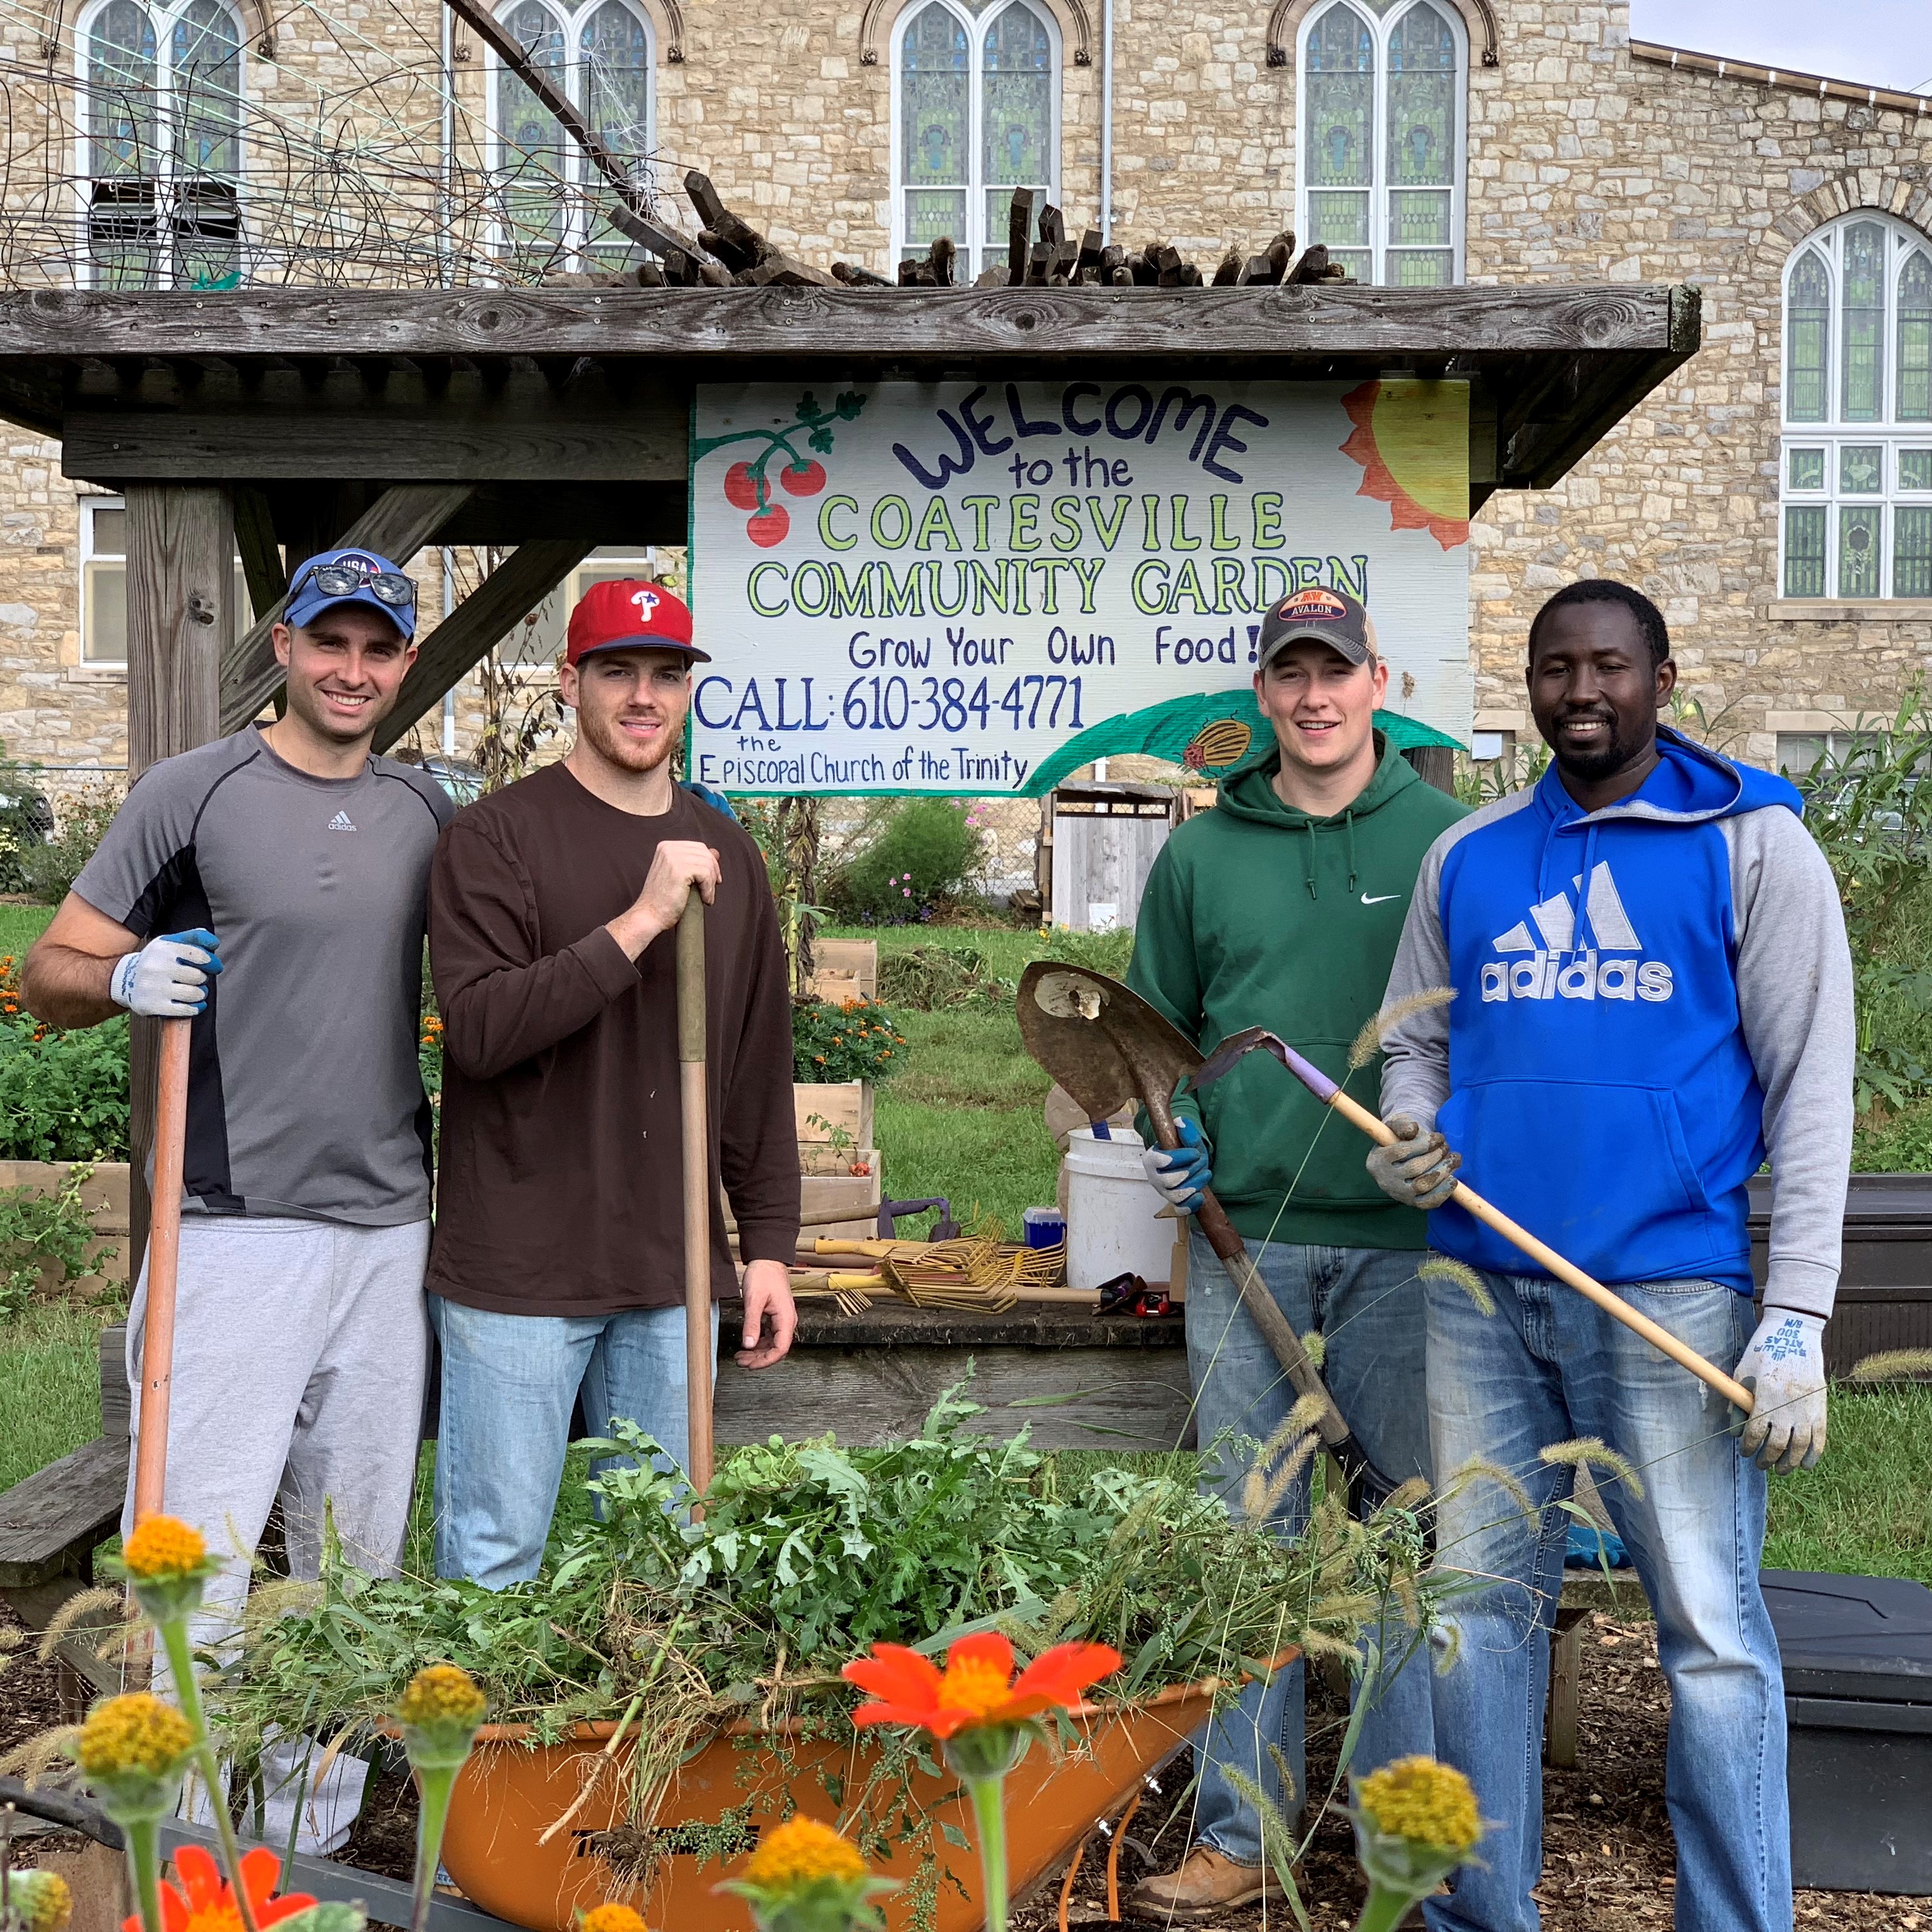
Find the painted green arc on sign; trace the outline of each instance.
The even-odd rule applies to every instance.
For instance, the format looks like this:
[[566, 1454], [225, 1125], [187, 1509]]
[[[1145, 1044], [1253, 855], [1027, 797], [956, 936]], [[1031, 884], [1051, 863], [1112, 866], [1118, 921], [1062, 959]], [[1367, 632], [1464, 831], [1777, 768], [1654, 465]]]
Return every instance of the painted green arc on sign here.
[[[1232, 728], [1219, 736], [1232, 754], [1193, 766], [1217, 778], [1271, 731], [1249, 688], [1185, 696], [1102, 720], [1073, 737], [1040, 764], [1021, 795], [1040, 797], [1064, 782], [1072, 772], [1102, 758], [1136, 754], [1154, 756], [1179, 764], [1191, 763], [1184, 754], [1215, 726]], [[1460, 740], [1420, 722], [1394, 712], [1378, 710], [1373, 723], [1400, 751], [1430, 745], [1461, 748]]]

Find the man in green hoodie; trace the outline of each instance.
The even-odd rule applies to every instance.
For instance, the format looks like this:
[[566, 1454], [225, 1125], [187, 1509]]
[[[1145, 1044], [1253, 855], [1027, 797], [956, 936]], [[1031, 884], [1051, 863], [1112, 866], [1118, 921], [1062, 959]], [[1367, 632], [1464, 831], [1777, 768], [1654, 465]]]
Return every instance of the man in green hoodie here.
[[[1130, 983], [1206, 1052], [1244, 1027], [1271, 1029], [1373, 1106], [1381, 1055], [1352, 1072], [1350, 1047], [1378, 1008], [1424, 854], [1463, 808], [1420, 778], [1372, 722], [1389, 679], [1367, 612], [1354, 597], [1310, 586], [1270, 608], [1260, 629], [1254, 693], [1274, 735], [1222, 781], [1218, 806], [1180, 827], [1156, 862], [1139, 910]], [[1176, 1100], [1183, 1148], [1147, 1154], [1150, 1178], [1184, 1212], [1210, 1180], [1264, 1284], [1298, 1334], [1322, 1333], [1326, 1382], [1369, 1460], [1392, 1483], [1428, 1473], [1423, 1286], [1415, 1272], [1426, 1247], [1426, 1216], [1388, 1200], [1364, 1172], [1359, 1146], [1280, 1065], [1257, 1054], [1201, 1095]], [[1202, 1776], [1192, 1848], [1179, 1870], [1144, 1880], [1131, 1901], [1138, 1913], [1168, 1923], [1202, 1922], [1279, 1892], [1264, 1855], [1260, 1818], [1231, 1783], [1230, 1771], [1252, 1780], [1292, 1816], [1304, 1790], [1303, 1668], [1299, 1664], [1254, 1686], [1196, 1742]], [[1268, 1440], [1288, 1417], [1295, 1394], [1198, 1229], [1191, 1232], [1186, 1327], [1199, 1442], [1209, 1449], [1202, 1483], [1238, 1514], [1250, 1464], [1240, 1446]], [[1379, 1659], [1358, 1693], [1369, 1698], [1354, 1761], [1358, 1771], [1432, 1748], [1428, 1662], [1418, 1634], [1394, 1617], [1370, 1637]], [[1277, 1502], [1269, 1520], [1284, 1538], [1302, 1530], [1309, 1502], [1305, 1473]], [[1285, 1793], [1272, 1747], [1279, 1747], [1294, 1782]]]

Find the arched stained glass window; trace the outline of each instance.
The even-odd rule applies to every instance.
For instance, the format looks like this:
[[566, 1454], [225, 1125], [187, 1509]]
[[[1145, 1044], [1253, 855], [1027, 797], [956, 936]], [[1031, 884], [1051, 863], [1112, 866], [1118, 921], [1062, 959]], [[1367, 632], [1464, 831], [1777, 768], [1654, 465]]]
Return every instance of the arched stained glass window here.
[[1045, 12], [1022, 0], [973, 12], [948, 0], [932, 0], [903, 16], [895, 38], [896, 253], [923, 256], [937, 238], [950, 236], [958, 248], [960, 277], [968, 280], [990, 260], [1005, 259], [1011, 196], [1015, 188], [1034, 188], [1042, 202], [1054, 196], [1058, 174], [1059, 55], [1054, 32]]
[[97, 286], [122, 288], [166, 286], [205, 288], [234, 286], [242, 276], [239, 190], [243, 160], [244, 81], [239, 21], [224, 0], [174, 0], [172, 4], [109, 0], [81, 16], [79, 37], [86, 86], [82, 162], [91, 183], [86, 220], [88, 251]]
[[1785, 598], [1932, 599], [1932, 250], [1924, 234], [1889, 216], [1860, 210], [1829, 224], [1802, 243], [1786, 268], [1784, 301], [1785, 368], [1780, 589]]
[[1908, 255], [1899, 276], [1897, 416], [1901, 422], [1932, 422], [1932, 255], [1920, 249]]
[[904, 214], [902, 239], [907, 250], [922, 253], [942, 235], [963, 242], [967, 232], [966, 208], [970, 176], [971, 82], [968, 39], [964, 25], [945, 6], [930, 3], [916, 14], [904, 30], [900, 53], [901, 161]]
[[1463, 186], [1460, 103], [1466, 70], [1466, 43], [1458, 17], [1434, 1], [1336, 0], [1305, 22], [1299, 40], [1300, 226], [1359, 280], [1412, 286], [1453, 284], [1458, 274]]
[[[502, 248], [513, 276], [526, 280], [572, 266], [601, 269], [619, 267], [637, 259], [637, 248], [603, 220], [598, 202], [602, 178], [537, 98], [508, 68], [499, 62], [494, 76], [491, 110], [496, 146]], [[653, 46], [647, 22], [625, 0], [516, 1], [499, 16], [548, 81], [577, 105], [608, 150], [640, 174], [648, 163], [652, 145]]]
[[1829, 280], [1824, 260], [1814, 251], [1808, 250], [1790, 274], [1786, 304], [1787, 417], [1795, 422], [1822, 421], [1826, 415], [1828, 399], [1830, 314]]

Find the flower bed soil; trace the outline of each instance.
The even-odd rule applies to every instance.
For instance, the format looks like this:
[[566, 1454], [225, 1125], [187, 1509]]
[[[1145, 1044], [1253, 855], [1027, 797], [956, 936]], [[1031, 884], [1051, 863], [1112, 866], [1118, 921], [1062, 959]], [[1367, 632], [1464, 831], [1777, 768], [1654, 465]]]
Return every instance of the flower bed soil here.
[[[1578, 1768], [1546, 1773], [1546, 1872], [1538, 1893], [1546, 1932], [1665, 1932], [1671, 1923], [1673, 1861], [1662, 1788], [1667, 1700], [1648, 1622], [1620, 1623], [1599, 1616], [1584, 1652]], [[1796, 1896], [1797, 1925], [1831, 1932], [1932, 1932], [1932, 1901], [1836, 1893], [1802, 1892]], [[1316, 1932], [1340, 1932], [1352, 1924], [1361, 1893], [1346, 1822], [1326, 1820], [1308, 1860], [1305, 1892]], [[375, 1786], [347, 1858], [372, 1870], [408, 1876], [415, 1826], [413, 1799], [403, 1778], [385, 1778]], [[1185, 1822], [1169, 1814], [1186, 1804], [1185, 1760], [1162, 1780], [1162, 1797], [1149, 1796], [1130, 1827], [1120, 1870], [1122, 1894], [1144, 1872], [1172, 1865]], [[1316, 1790], [1331, 1775], [1341, 1711], [1317, 1688], [1311, 1691], [1310, 1779]], [[1069, 1911], [1069, 1925], [1097, 1928], [1106, 1924], [1104, 1852], [1089, 1850]], [[1051, 1932], [1058, 1923], [1058, 1875], [1015, 1911], [1013, 1932]], [[1292, 1916], [1284, 1910], [1231, 1912], [1213, 1922], [1224, 1932], [1292, 1932]]]

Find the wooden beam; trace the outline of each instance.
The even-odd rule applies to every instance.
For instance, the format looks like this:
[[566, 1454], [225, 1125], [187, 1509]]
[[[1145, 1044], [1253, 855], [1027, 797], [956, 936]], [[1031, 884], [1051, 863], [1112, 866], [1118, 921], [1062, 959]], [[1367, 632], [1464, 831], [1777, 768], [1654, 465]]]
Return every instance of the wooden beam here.
[[440, 703], [488, 651], [555, 589], [596, 546], [592, 540], [574, 538], [523, 544], [420, 641], [418, 656], [404, 682], [395, 708], [376, 729], [375, 747], [385, 752]]
[[[388, 488], [343, 534], [341, 545], [368, 548], [405, 566], [408, 562], [468, 500], [473, 491], [470, 484], [411, 484]], [[221, 658], [219, 688], [220, 729], [237, 730], [258, 714], [284, 680], [274, 652], [272, 631], [283, 614], [280, 598]], [[130, 578], [131, 684], [133, 572], [130, 553]], [[224, 582], [230, 566], [224, 555]], [[130, 509], [136, 492], [130, 490]]]
[[265, 610], [284, 598], [287, 588], [287, 577], [266, 493], [254, 485], [237, 485], [232, 491], [236, 540], [253, 610]]
[[[155, 763], [215, 739], [224, 729], [220, 699], [221, 653], [232, 626], [232, 512], [226, 491], [214, 487], [140, 484], [126, 492], [128, 753], [130, 782]], [[159, 1054], [158, 1022], [137, 1019], [133, 1024], [130, 1053], [130, 1278], [137, 1275], [148, 1234], [151, 1204], [144, 1177], [152, 1143]]]
[[1188, 289], [998, 287], [892, 292], [772, 285], [760, 287], [419, 291], [248, 289], [205, 296], [38, 290], [0, 296], [0, 380], [8, 359], [147, 355], [651, 356], [748, 376], [818, 356], [848, 367], [854, 358], [1035, 359], [1044, 364], [1183, 358], [1195, 367], [1245, 362], [1262, 371], [1288, 356], [1515, 354], [1540, 350], [1684, 352], [1685, 305], [1664, 285], [1387, 288], [1328, 284]]

